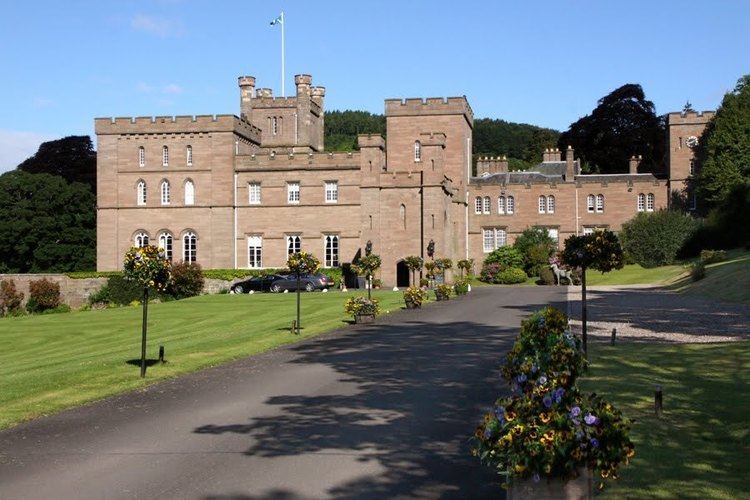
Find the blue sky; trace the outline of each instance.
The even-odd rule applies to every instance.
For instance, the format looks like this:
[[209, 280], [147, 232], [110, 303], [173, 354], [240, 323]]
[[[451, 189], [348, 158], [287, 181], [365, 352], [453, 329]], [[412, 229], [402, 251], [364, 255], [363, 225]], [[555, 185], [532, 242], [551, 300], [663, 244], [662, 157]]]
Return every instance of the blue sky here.
[[293, 88], [293, 74], [312, 73], [314, 84], [327, 86], [326, 109], [360, 109], [382, 113], [384, 98], [467, 95], [477, 117], [491, 117], [563, 129], [595, 106], [597, 99], [626, 82], [641, 83], [660, 113], [679, 110], [688, 98], [696, 109], [713, 109], [742, 74], [750, 72], [750, 1], [588, 1], [582, 0], [481, 2], [405, 1], [360, 2], [155, 0], [147, 1], [4, 1], [0, 11], [0, 171], [7, 170], [35, 151], [41, 140], [73, 134], [93, 134], [94, 116], [123, 116], [238, 113], [237, 75], [255, 75], [259, 85], [280, 94], [279, 29], [268, 24], [283, 9], [286, 14], [287, 95]]

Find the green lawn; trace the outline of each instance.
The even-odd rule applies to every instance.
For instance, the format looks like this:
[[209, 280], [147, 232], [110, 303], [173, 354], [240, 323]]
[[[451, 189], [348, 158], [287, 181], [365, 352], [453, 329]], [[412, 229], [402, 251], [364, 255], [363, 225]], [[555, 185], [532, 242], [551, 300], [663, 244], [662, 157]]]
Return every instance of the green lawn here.
[[706, 268], [706, 277], [700, 281], [694, 282], [688, 275], [671, 284], [669, 288], [680, 292], [714, 298], [720, 300], [750, 304], [750, 251], [737, 249], [728, 252], [728, 257], [726, 261], [710, 264]]
[[612, 271], [608, 273], [603, 273], [593, 270], [587, 271], [587, 285], [593, 286], [602, 285], [620, 285], [643, 284], [665, 284], [673, 281], [688, 272], [688, 267], [682, 264], [663, 266], [655, 268], [647, 269], [637, 264], [630, 264], [621, 269]]
[[[750, 489], [750, 349], [750, 341], [736, 343], [671, 345], [623, 343], [613, 347], [600, 344], [590, 345], [589, 350], [592, 365], [588, 375], [582, 382], [583, 389], [604, 395], [633, 420], [632, 437], [636, 445], [636, 456], [630, 465], [622, 468], [620, 480], [611, 482], [604, 493], [611, 498], [692, 498], [732, 499], [745, 497]], [[653, 405], [654, 391], [657, 384], [663, 386], [665, 415], [660, 420], [654, 416]]]
[[[159, 344], [165, 346], [168, 363], [150, 366], [145, 382], [139, 378], [139, 367], [126, 362], [140, 357], [142, 307], [135, 307], [0, 319], [0, 430], [21, 421], [143, 386], [155, 381], [260, 352], [345, 325], [344, 302], [352, 293], [307, 293], [302, 296], [302, 335], [290, 334], [290, 326], [296, 311], [296, 294], [210, 295], [149, 306], [149, 358], [156, 358]], [[403, 304], [402, 293], [376, 290], [373, 295], [380, 300], [382, 312], [400, 309]]]

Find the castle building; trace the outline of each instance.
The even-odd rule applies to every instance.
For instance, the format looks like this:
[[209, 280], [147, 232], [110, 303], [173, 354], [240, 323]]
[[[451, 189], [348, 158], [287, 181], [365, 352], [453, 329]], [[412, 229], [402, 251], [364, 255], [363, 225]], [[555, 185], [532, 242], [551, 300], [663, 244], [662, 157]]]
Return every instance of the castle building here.
[[480, 265], [487, 252], [511, 243], [527, 226], [545, 227], [556, 240], [602, 228], [615, 230], [640, 211], [651, 211], [668, 206], [671, 189], [684, 191], [689, 180], [693, 137], [699, 137], [710, 114], [669, 114], [669, 180], [638, 172], [639, 158], [633, 156], [628, 173], [609, 175], [582, 175], [573, 151], [545, 150], [543, 160], [533, 171], [509, 172], [507, 159], [481, 158], [472, 174], [473, 111], [465, 97], [385, 100], [387, 140], [380, 135], [359, 135], [357, 152], [326, 152], [324, 148], [324, 87], [315, 87], [309, 74], [295, 76], [296, 96], [276, 98], [268, 88], [255, 88], [255, 77], [239, 77], [240, 115], [110, 118], [95, 119], [98, 146], [97, 173], [97, 269], [101, 271], [121, 269], [123, 255], [132, 245], [158, 244], [173, 261], [199, 262], [204, 268], [283, 268], [290, 254], [302, 250], [314, 253], [326, 267], [338, 267], [355, 261], [369, 242], [382, 259], [381, 278], [386, 286], [407, 286], [409, 277], [403, 258], [410, 255], [439, 258], [474, 259]]

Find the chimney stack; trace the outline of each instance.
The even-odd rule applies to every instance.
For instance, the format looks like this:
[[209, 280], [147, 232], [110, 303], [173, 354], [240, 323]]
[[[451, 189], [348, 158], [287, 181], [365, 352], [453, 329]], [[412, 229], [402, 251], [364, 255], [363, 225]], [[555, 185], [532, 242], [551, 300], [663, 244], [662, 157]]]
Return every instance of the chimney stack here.
[[255, 78], [252, 76], [242, 76], [238, 78], [238, 85], [240, 89], [240, 115], [245, 117], [246, 121], [252, 122], [252, 100], [255, 96]]
[[573, 182], [575, 178], [576, 172], [576, 163], [574, 159], [574, 150], [571, 145], [569, 145], [566, 152], [565, 163], [566, 161], [566, 167], [565, 182]]
[[638, 155], [637, 157], [634, 155], [630, 157], [629, 164], [629, 173], [632, 174], [637, 174], [638, 172], [638, 168], [642, 160], [642, 155]]

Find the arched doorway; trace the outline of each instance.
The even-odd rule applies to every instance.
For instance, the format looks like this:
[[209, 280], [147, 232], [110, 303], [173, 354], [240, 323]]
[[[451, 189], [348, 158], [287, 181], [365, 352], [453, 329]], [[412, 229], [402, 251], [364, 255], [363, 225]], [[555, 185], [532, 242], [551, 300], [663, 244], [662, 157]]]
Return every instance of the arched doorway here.
[[396, 287], [407, 287], [410, 285], [409, 280], [410, 282], [409, 270], [404, 260], [400, 260], [402, 261], [397, 262], [396, 269]]

